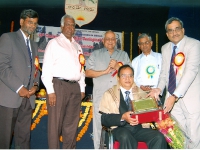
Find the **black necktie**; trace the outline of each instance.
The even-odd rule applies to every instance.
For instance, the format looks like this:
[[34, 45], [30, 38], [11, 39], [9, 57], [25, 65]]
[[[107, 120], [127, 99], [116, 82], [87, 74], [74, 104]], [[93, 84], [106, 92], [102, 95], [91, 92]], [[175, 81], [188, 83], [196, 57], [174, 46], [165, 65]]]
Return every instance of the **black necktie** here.
[[129, 111], [133, 110], [132, 109], [131, 101], [129, 96], [130, 92], [129, 91], [125, 91], [126, 96], [125, 97], [125, 101]]
[[176, 87], [176, 75], [174, 69], [174, 58], [176, 54], [175, 49], [178, 47], [176, 46], [173, 47], [173, 52], [171, 57], [170, 68], [169, 80], [168, 89], [169, 93], [172, 95]]
[[32, 71], [32, 58], [31, 51], [29, 45], [29, 39], [26, 39], [26, 43], [29, 56], [30, 62], [31, 71], [30, 72], [29, 82], [28, 84], [29, 86], [30, 82]]

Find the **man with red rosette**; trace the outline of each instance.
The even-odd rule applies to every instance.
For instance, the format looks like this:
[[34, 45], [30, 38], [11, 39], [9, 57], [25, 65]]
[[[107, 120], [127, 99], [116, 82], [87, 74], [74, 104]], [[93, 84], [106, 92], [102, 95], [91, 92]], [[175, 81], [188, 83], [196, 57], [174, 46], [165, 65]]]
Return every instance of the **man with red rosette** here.
[[85, 74], [83, 68], [85, 61], [82, 51], [81, 46], [75, 41], [73, 37], [75, 30], [75, 22], [74, 18], [68, 15], [64, 15], [61, 20], [61, 29], [62, 33], [57, 37], [49, 41], [45, 51], [43, 63], [42, 75], [41, 79], [45, 86], [48, 94], [47, 98], [48, 120], [48, 144], [49, 148], [54, 149], [60, 149], [60, 144], [59, 140], [61, 135], [63, 136], [63, 141], [62, 148], [67, 149], [74, 149], [76, 146], [76, 141], [78, 125], [80, 113], [81, 101], [85, 95]]
[[21, 28], [16, 32], [12, 32], [3, 34], [0, 39], [0, 149], [9, 149], [14, 129], [14, 144], [16, 149], [30, 149], [30, 129], [32, 117], [32, 112], [35, 107], [35, 93], [38, 89], [39, 75], [38, 71], [39, 63], [34, 66], [34, 62], [38, 61], [37, 53], [38, 47], [36, 42], [30, 40], [30, 36], [35, 30], [38, 24], [39, 17], [37, 12], [31, 9], [26, 9], [21, 12], [20, 19], [20, 24]]
[[125, 64], [127, 64], [131, 65], [131, 63], [127, 53], [124, 51], [117, 49], [116, 48], [116, 36], [114, 32], [110, 30], [105, 33], [103, 40], [104, 48], [98, 49], [99, 50], [94, 50], [86, 62], [86, 77], [94, 78], [93, 79], [93, 85], [94, 83], [93, 90], [93, 124], [94, 148], [98, 150], [100, 143], [100, 139], [102, 126], [101, 125], [101, 115], [99, 112], [99, 106], [100, 100], [103, 94], [106, 90], [110, 88], [117, 83], [117, 71], [119, 67]]
[[167, 92], [164, 107], [164, 112], [170, 112], [177, 120], [182, 127], [186, 134], [188, 135], [192, 142], [187, 141], [186, 148], [200, 148], [200, 108], [199, 110], [200, 102], [200, 91], [199, 93], [200, 85], [200, 43], [198, 40], [188, 37], [184, 35], [185, 31], [183, 27], [183, 22], [178, 18], [173, 17], [168, 19], [165, 25], [166, 33], [167, 37], [171, 41], [162, 46], [162, 68], [157, 88], [153, 89], [149, 95], [158, 99], [158, 95], [163, 93], [163, 90], [166, 86]]

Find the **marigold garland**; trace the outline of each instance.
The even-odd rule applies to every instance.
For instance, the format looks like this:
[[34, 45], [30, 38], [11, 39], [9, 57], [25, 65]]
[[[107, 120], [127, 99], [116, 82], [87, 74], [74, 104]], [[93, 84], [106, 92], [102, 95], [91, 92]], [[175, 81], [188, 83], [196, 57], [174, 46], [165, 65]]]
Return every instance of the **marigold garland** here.
[[[34, 121], [31, 126], [31, 130], [32, 130], [37, 127], [36, 126], [38, 123], [39, 125], [40, 119], [40, 118], [44, 117], [43, 116], [48, 114], [47, 109], [46, 103], [43, 103], [41, 107], [40, 111], [37, 117]], [[37, 108], [35, 109], [39, 109], [39, 105], [40, 106], [39, 104], [38, 108], [36, 107]], [[34, 117], [34, 113], [35, 113], [34, 111], [33, 115]]]
[[[87, 132], [88, 128], [89, 125], [93, 117], [93, 115], [92, 102], [83, 102], [82, 101], [81, 106], [85, 106], [86, 107], [83, 115], [81, 111], [80, 114], [80, 116], [81, 120], [79, 122], [78, 127], [81, 127], [84, 121], [85, 123], [85, 124], [78, 134], [76, 141], [77, 141], [81, 140], [82, 136]], [[37, 123], [38, 125], [41, 119], [44, 115], [48, 115], [46, 103], [46, 101], [42, 101], [36, 100], [37, 105], [34, 112], [33, 111], [32, 120], [36, 115], [38, 111], [40, 112], [39, 113], [37, 117], [34, 121], [31, 126], [31, 130], [35, 130]], [[62, 136], [60, 136], [60, 140], [62, 143], [63, 139]], [[40, 109], [40, 111], [38, 110]]]
[[[88, 129], [88, 127], [93, 117], [92, 113], [93, 115], [93, 111], [91, 110], [93, 110], [91, 105], [90, 108], [90, 109], [89, 114], [84, 127], [82, 128], [77, 137], [76, 141], [79, 141], [86, 132]], [[80, 123], [80, 122], [79, 121], [79, 123]]]

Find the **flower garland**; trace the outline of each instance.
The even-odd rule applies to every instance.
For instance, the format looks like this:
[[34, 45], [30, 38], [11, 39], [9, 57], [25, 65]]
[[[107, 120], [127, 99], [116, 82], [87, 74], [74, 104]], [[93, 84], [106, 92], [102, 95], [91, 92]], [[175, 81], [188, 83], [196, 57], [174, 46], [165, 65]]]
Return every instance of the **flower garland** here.
[[[89, 106], [90, 108], [89, 114], [84, 126], [79, 133], [76, 140], [77, 141], [81, 140], [82, 136], [85, 134], [88, 129], [88, 127], [93, 117], [93, 107], [91, 106]], [[87, 115], [83, 115], [84, 120], [83, 118], [84, 121], [86, 116]], [[83, 123], [79, 122], [79, 125]], [[87, 108], [89, 109], [88, 106]]]
[[[81, 118], [79, 122], [78, 127], [81, 127], [85, 121], [85, 124], [78, 134], [76, 141], [80, 141], [84, 134], [87, 132], [88, 128], [89, 125], [93, 117], [93, 115], [92, 102], [83, 102], [82, 101], [81, 106], [85, 106], [86, 107], [84, 112], [83, 115], [81, 110], [80, 114], [80, 118]], [[35, 101], [37, 105], [34, 112], [33, 111], [32, 119], [36, 116], [39, 111], [39, 114], [38, 115], [32, 124], [31, 125], [31, 130], [34, 130], [36, 128], [37, 124], [39, 124], [40, 121], [43, 116], [48, 115], [48, 113], [46, 103], [46, 99], [45, 101], [37, 100]], [[62, 136], [60, 136], [60, 140], [62, 143]]]
[[[40, 120], [43, 116], [48, 114], [47, 110], [46, 101], [40, 101], [42, 102], [37, 102], [39, 103], [36, 108], [34, 113], [33, 114], [32, 118], [34, 118], [40, 107], [41, 106], [41, 107], [40, 111], [37, 117], [34, 121], [31, 126], [31, 130], [35, 130], [33, 129], [36, 128], [36, 125], [39, 124]], [[40, 105], [42, 104], [42, 106]]]
[[[88, 129], [88, 127], [93, 117], [93, 110], [92, 103], [90, 102], [82, 102], [81, 106], [86, 106], [84, 114], [80, 113], [81, 121], [80, 119], [78, 127], [82, 126], [83, 122], [85, 122], [85, 124], [78, 134], [76, 141], [80, 141], [81, 139]], [[61, 136], [60, 135], [60, 139], [61, 143], [63, 141], [63, 137]]]

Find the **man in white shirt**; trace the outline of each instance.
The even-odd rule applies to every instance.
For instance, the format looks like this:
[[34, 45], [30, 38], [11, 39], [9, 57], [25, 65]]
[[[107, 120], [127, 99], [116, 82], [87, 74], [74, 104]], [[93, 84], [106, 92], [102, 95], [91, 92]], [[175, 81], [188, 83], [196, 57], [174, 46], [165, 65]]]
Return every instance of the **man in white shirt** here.
[[62, 145], [64, 149], [74, 149], [76, 145], [77, 130], [78, 126], [81, 103], [81, 99], [84, 97], [85, 87], [85, 76], [83, 68], [84, 64], [84, 59], [81, 47], [74, 39], [73, 37], [75, 30], [75, 22], [74, 18], [68, 15], [64, 15], [61, 20], [61, 27], [62, 33], [57, 37], [49, 41], [45, 51], [43, 63], [42, 77], [41, 78], [47, 90], [48, 95], [47, 99], [48, 119], [48, 142], [49, 148], [54, 149], [59, 149], [60, 147], [59, 138], [62, 133], [63, 139], [63, 143]]
[[151, 48], [152, 48], [153, 42], [151, 36], [145, 33], [143, 33], [138, 36], [138, 45], [139, 47], [142, 52], [142, 54], [141, 54], [132, 60], [132, 66], [134, 70], [134, 80], [137, 86], [141, 88], [142, 90], [146, 91], [151, 90], [152, 87], [157, 87], [159, 75], [160, 75], [162, 59], [161, 54], [156, 52], [153, 52]]

